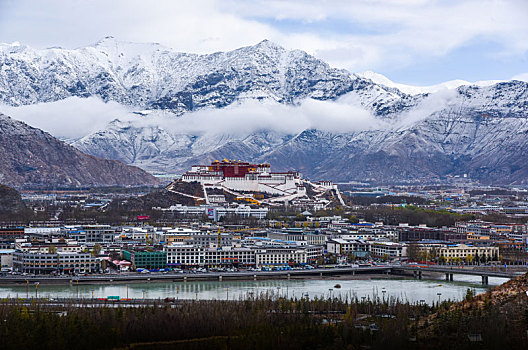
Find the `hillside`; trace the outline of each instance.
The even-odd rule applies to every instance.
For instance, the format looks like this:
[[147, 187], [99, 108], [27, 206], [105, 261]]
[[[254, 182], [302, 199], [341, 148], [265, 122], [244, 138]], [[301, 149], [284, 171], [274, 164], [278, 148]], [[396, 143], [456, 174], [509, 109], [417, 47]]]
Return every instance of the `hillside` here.
[[91, 155], [87, 155], [44, 132], [0, 114], [0, 181], [5, 184], [16, 187], [33, 186], [49, 187], [58, 186], [74, 187], [81, 186], [100, 186], [119, 185], [123, 186], [152, 185], [157, 184], [157, 179], [139, 168], [126, 165], [119, 161], [102, 159]]
[[13, 214], [18, 213], [26, 210], [26, 206], [22, 200], [21, 195], [17, 191], [12, 188], [5, 185], [0, 184], [0, 215]]
[[485, 293], [475, 296], [469, 293], [463, 301], [451, 305], [447, 309], [443, 309], [421, 321], [418, 331], [418, 341], [427, 348], [435, 348], [442, 344], [459, 344], [461, 348], [472, 348], [468, 337], [473, 334], [475, 339], [481, 337], [478, 341], [479, 348], [487, 349], [502, 348], [520, 348], [527, 343], [526, 336], [526, 330], [528, 326], [528, 273], [500, 285]]

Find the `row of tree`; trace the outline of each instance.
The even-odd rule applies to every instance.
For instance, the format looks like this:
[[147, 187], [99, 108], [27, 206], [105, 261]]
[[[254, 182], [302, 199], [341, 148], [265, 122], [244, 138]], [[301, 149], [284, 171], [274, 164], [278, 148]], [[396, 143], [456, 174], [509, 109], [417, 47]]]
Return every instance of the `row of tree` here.
[[[0, 346], [1, 350], [18, 349], [128, 349], [137, 348], [160, 349], [381, 349], [394, 348], [419, 349], [471, 349], [476, 347], [468, 340], [468, 334], [478, 334], [481, 339], [478, 349], [496, 349], [500, 345], [507, 349], [526, 349], [528, 345], [524, 332], [528, 325], [528, 303], [525, 297], [505, 306], [499, 303], [485, 302], [462, 312], [449, 301], [439, 302], [429, 305], [376, 296], [360, 299], [352, 295], [343, 298], [287, 299], [268, 294], [231, 301], [181, 301], [174, 305], [161, 303], [153, 306], [125, 307], [78, 305], [53, 306], [39, 303], [30, 304], [4, 302], [0, 304]], [[469, 292], [464, 303], [472, 303], [474, 296]]]

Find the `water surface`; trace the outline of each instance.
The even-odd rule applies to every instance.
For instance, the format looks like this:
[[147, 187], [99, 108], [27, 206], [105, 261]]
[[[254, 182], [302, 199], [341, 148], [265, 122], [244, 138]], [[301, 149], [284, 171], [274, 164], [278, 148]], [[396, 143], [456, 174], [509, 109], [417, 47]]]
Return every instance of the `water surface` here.
[[[37, 291], [39, 297], [58, 298], [79, 297], [88, 299], [92, 297], [97, 298], [112, 296], [119, 296], [123, 298], [136, 298], [163, 299], [167, 297], [179, 299], [201, 299], [205, 300], [251, 298], [259, 295], [293, 297], [325, 298], [330, 296], [351, 297], [370, 299], [377, 298], [398, 298], [405, 301], [415, 302], [423, 300], [428, 303], [449, 299], [454, 300], [461, 300], [469, 288], [478, 293], [486, 292], [487, 287], [480, 284], [481, 276], [455, 276], [456, 281], [448, 282], [441, 280], [392, 279], [348, 280], [340, 279], [278, 280], [238, 281], [200, 281], [178, 282], [159, 282], [120, 284], [68, 285], [38, 285], [38, 290], [34, 284], [29, 284], [29, 291], [23, 286], [16, 286], [0, 287], [0, 297], [34, 297]], [[498, 278], [489, 278], [490, 287], [504, 283], [508, 279]], [[338, 283], [341, 288], [337, 288]]]

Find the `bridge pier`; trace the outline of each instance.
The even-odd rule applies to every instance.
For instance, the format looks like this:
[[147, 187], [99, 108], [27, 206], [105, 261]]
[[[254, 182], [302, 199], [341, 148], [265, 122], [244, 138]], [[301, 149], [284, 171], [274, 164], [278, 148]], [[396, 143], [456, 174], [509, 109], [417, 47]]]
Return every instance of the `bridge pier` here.
[[287, 279], [290, 280], [291, 278], [291, 276], [289, 272], [287, 275]]
[[483, 275], [482, 278], [482, 284], [484, 285], [488, 285], [488, 276]]
[[446, 281], [453, 281], [453, 274], [451, 273], [446, 273]]
[[418, 271], [418, 279], [421, 280], [422, 280], [422, 271]]
[[222, 280], [222, 275], [219, 275], [218, 278], [221, 283]]

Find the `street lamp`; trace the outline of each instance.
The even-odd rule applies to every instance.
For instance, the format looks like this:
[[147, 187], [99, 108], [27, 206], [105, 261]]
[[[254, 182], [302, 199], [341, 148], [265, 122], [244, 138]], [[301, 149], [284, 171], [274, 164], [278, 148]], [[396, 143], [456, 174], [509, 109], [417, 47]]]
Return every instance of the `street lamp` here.
[[331, 288], [329, 288], [329, 296], [331, 300], [332, 298], [332, 293], [333, 289]]
[[35, 287], [36, 289], [35, 288], [36, 295], [35, 293], [35, 298], [38, 299], [38, 288], [39, 282], [35, 282]]
[[127, 283], [126, 288], [126, 295], [127, 301], [129, 298], [129, 293], [128, 288], [129, 290], [129, 286]]
[[94, 294], [94, 289], [91, 289], [91, 296], [92, 302], [93, 304]]
[[143, 289], [142, 291], [143, 295], [143, 302], [145, 302], [145, 298], [146, 290]]
[[438, 292], [440, 293], [437, 293], [438, 297], [438, 305], [440, 305], [440, 302], [442, 293]]

